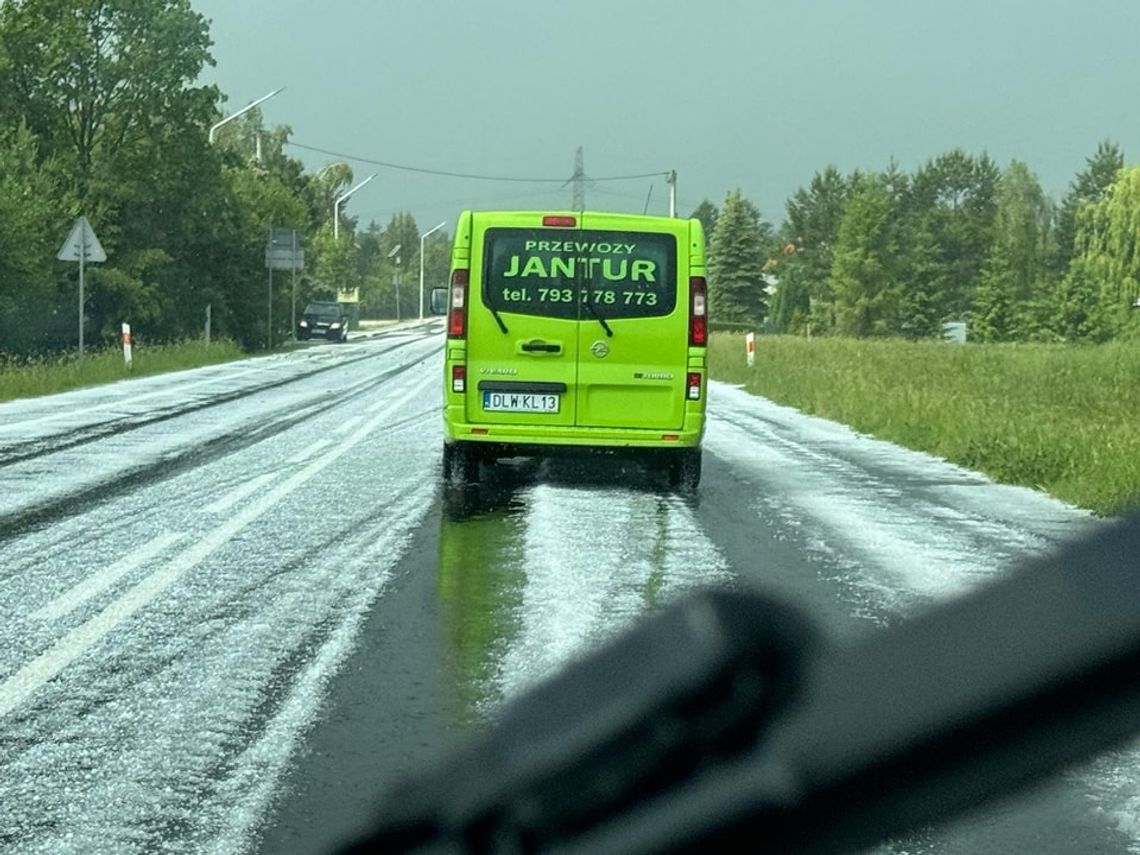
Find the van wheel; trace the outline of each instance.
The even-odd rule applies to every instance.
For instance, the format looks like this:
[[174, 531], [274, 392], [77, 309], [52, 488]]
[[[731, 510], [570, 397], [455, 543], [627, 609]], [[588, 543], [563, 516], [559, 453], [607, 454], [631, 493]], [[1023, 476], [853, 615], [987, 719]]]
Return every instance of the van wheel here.
[[680, 494], [686, 496], [696, 496], [701, 478], [702, 464], [701, 449], [697, 447], [681, 449], [674, 453], [670, 468], [670, 486]]
[[468, 443], [460, 442], [444, 443], [443, 458], [443, 478], [446, 486], [459, 487], [477, 480], [478, 472], [478, 460]]

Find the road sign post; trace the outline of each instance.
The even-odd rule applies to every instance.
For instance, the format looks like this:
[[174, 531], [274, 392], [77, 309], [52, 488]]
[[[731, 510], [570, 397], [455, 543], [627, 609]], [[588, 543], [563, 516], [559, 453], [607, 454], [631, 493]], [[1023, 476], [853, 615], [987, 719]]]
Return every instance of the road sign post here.
[[296, 329], [296, 272], [304, 267], [304, 251], [299, 249], [296, 230], [284, 228], [270, 228], [266, 249], [266, 266], [268, 270], [267, 347], [272, 347], [272, 283], [274, 270], [292, 270], [292, 319], [293, 329]]
[[79, 308], [78, 331], [78, 351], [81, 360], [84, 354], [85, 275], [85, 262], [105, 262], [107, 258], [106, 254], [86, 217], [81, 215], [76, 221], [69, 235], [57, 255], [60, 261], [79, 261]]

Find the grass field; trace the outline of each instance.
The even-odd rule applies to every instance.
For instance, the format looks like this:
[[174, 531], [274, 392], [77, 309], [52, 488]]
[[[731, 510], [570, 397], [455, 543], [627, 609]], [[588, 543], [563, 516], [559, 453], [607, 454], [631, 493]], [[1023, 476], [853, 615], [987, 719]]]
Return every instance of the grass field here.
[[117, 347], [88, 353], [80, 361], [75, 354], [10, 363], [0, 362], [0, 401], [52, 394], [72, 389], [111, 382], [122, 379], [190, 368], [248, 357], [232, 342], [223, 340], [211, 342], [187, 342], [175, 344], [136, 346], [133, 353], [133, 363], [130, 369], [125, 366], [121, 349]]
[[744, 387], [779, 403], [846, 424], [862, 432], [915, 449], [931, 452], [1005, 482], [1034, 487], [1103, 515], [1114, 515], [1140, 505], [1140, 346], [1131, 343], [1096, 346], [1029, 345], [987, 345], [828, 338], [762, 337], [757, 340], [755, 366], [746, 367], [743, 334], [713, 333], [709, 356], [711, 377]]

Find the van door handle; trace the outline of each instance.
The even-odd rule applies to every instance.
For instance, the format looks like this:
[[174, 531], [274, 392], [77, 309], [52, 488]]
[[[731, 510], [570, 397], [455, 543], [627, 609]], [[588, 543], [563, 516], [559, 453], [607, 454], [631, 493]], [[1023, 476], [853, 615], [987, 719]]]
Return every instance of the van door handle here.
[[556, 343], [549, 343], [533, 341], [520, 344], [521, 350], [527, 352], [534, 352], [557, 353], [561, 351], [561, 345]]

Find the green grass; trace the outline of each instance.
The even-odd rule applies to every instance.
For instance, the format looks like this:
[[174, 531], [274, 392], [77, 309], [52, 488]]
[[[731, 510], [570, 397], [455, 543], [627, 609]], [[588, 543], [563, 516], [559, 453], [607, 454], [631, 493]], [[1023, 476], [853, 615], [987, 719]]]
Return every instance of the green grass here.
[[1093, 346], [1035, 345], [955, 345], [946, 343], [826, 338], [758, 337], [754, 367], [745, 366], [743, 334], [714, 333], [709, 354], [711, 376], [797, 409], [847, 424], [860, 431], [916, 449], [931, 452], [1005, 482], [1034, 487], [1103, 515], [1114, 515], [1140, 505], [1140, 346], [1134, 343]]
[[81, 361], [75, 354], [24, 360], [18, 363], [0, 361], [0, 401], [53, 394], [77, 388], [98, 385], [126, 378], [162, 373], [239, 359], [247, 356], [233, 342], [222, 340], [209, 343], [194, 341], [173, 344], [134, 346], [132, 367], [125, 366], [121, 349], [117, 347], [98, 351], [89, 351]]

